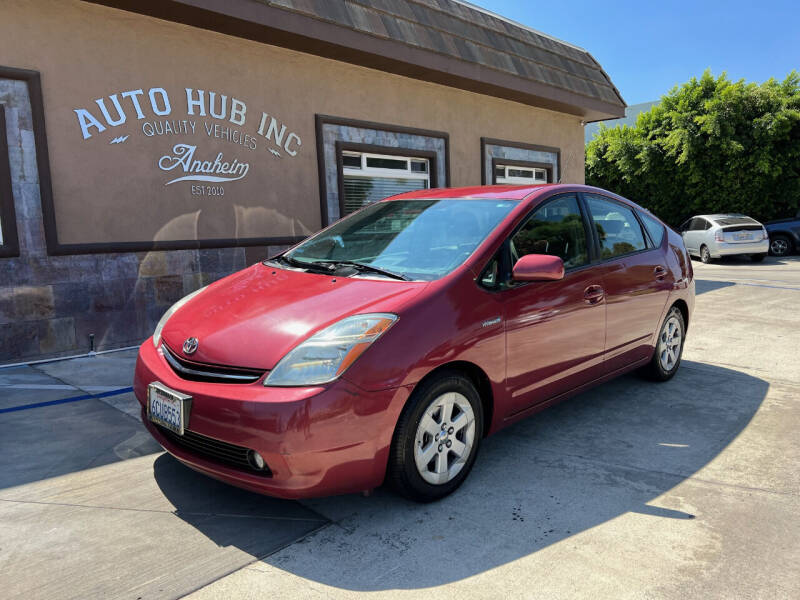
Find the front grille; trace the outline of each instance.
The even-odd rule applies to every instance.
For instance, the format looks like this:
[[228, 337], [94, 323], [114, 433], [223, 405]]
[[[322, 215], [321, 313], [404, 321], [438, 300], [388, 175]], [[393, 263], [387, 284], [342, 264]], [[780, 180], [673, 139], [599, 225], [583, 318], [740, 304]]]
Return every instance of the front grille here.
[[268, 467], [258, 470], [252, 467], [247, 459], [248, 448], [242, 447], [205, 436], [189, 430], [184, 430], [183, 437], [159, 425], [155, 424], [160, 433], [171, 442], [198, 456], [250, 473], [270, 478], [272, 474]]
[[180, 377], [187, 380], [217, 383], [240, 383], [244, 384], [256, 382], [267, 372], [263, 370], [237, 367], [232, 367], [193, 362], [180, 357], [165, 344], [162, 344], [163, 354], [167, 362], [176, 374]]

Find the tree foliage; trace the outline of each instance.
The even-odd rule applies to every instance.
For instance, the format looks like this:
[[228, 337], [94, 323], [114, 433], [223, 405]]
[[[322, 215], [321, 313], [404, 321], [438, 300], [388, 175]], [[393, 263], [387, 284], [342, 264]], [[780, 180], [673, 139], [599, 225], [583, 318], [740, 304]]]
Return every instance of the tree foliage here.
[[635, 127], [602, 128], [586, 148], [586, 183], [608, 189], [637, 202], [671, 225], [677, 225], [692, 215], [726, 212], [742, 212], [762, 221], [795, 215], [800, 204], [800, 76], [795, 70], [781, 82], [771, 79], [761, 84], [730, 81], [724, 73], [716, 79], [707, 70], [700, 79], [694, 78], [663, 96], [660, 103], [638, 117]]

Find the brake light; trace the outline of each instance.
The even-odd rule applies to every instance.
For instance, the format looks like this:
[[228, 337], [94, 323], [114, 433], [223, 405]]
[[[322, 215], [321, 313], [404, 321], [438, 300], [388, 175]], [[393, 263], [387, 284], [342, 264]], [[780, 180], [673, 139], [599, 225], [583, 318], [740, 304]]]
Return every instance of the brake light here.
[[762, 240], [768, 240], [769, 238], [768, 232], [764, 229], [762, 227]]
[[720, 242], [724, 242], [724, 233], [722, 229], [715, 231], [715, 235], [714, 237], [715, 241]]

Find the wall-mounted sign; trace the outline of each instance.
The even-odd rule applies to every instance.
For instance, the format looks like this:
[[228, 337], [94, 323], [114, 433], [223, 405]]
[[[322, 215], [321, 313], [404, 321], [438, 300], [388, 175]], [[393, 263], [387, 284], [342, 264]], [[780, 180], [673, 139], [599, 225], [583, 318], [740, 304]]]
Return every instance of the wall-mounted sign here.
[[315, 154], [304, 147], [301, 131], [313, 131], [313, 115], [303, 124], [302, 115], [283, 93], [270, 101], [269, 89], [253, 88], [252, 81], [242, 80], [243, 93], [220, 92], [220, 86], [135, 86], [112, 89], [105, 96], [69, 102], [65, 133], [72, 147], [62, 164], [65, 176], [54, 182], [62, 191], [56, 199], [60, 243], [127, 244], [127, 248], [176, 242], [176, 247], [191, 247], [190, 241], [226, 240], [230, 243], [273, 243], [302, 238], [319, 226], [318, 200], [313, 192]]
[[[177, 137], [191, 137], [193, 142], [167, 143], [171, 145], [165, 153], [153, 160], [159, 169], [168, 173], [165, 185], [188, 181], [193, 182], [227, 183], [246, 178], [251, 166], [250, 160], [237, 158], [227, 159], [222, 151], [213, 156], [203, 155], [203, 141], [225, 141], [242, 149], [256, 152], [261, 148], [273, 158], [295, 158], [302, 145], [302, 138], [273, 116], [263, 110], [257, 116], [257, 126], [249, 117], [247, 104], [242, 100], [213, 91], [185, 87], [185, 97], [174, 103], [163, 87], [153, 87], [148, 90], [138, 89], [125, 91], [94, 100], [96, 107], [74, 109], [82, 138], [86, 140], [110, 130], [114, 132], [109, 145], [122, 145], [131, 137], [131, 124], [135, 127], [136, 134], [152, 138], [171, 140]], [[119, 127], [125, 128], [125, 134], [116, 134]]]

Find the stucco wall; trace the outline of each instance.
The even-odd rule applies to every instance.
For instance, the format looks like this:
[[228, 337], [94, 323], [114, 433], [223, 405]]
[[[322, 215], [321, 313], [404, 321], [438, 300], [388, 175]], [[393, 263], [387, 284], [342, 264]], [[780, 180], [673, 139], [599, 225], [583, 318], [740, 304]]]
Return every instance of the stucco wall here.
[[[451, 186], [481, 184], [481, 136], [560, 148], [562, 181], [583, 183], [583, 130], [579, 118], [351, 65], [74, 0], [6, 0], [0, 22], [0, 66], [39, 70], [41, 76], [58, 240], [62, 244], [83, 243], [303, 235], [321, 227], [314, 115], [318, 114], [441, 131], [449, 133]], [[145, 336], [168, 303], [203, 282], [239, 268], [265, 255], [265, 248], [103, 254], [49, 257], [44, 249], [39, 198], [23, 185], [24, 172], [12, 169], [22, 257], [0, 260], [0, 324], [0, 361], [87, 349], [87, 333], [94, 332], [100, 348], [121, 345]], [[186, 119], [186, 87], [218, 92], [247, 102], [247, 121], [238, 129], [254, 135], [262, 112], [274, 116], [302, 141], [294, 156], [269, 152], [270, 140], [260, 137], [257, 152], [198, 133], [193, 137], [211, 158], [219, 152], [251, 163], [247, 179], [225, 184], [225, 197], [199, 197], [190, 193], [191, 181], [167, 186], [164, 172], [157, 168], [159, 158], [171, 149], [171, 139], [143, 134], [142, 123], [156, 119]], [[98, 98], [111, 108], [110, 94], [161, 87], [168, 93], [175, 114], [159, 117], [144, 107], [145, 118], [139, 119], [128, 103], [126, 123], [84, 138], [74, 109], [85, 108], [99, 117]], [[26, 116], [12, 113], [20, 124], [9, 123], [9, 150], [18, 161], [34, 160], [31, 133], [25, 134]], [[101, 302], [77, 300], [97, 296], [109, 298]], [[73, 319], [59, 322], [57, 332], [52, 334], [54, 319]], [[111, 144], [115, 138], [125, 136], [125, 142]], [[11, 102], [10, 92], [0, 102]]]

